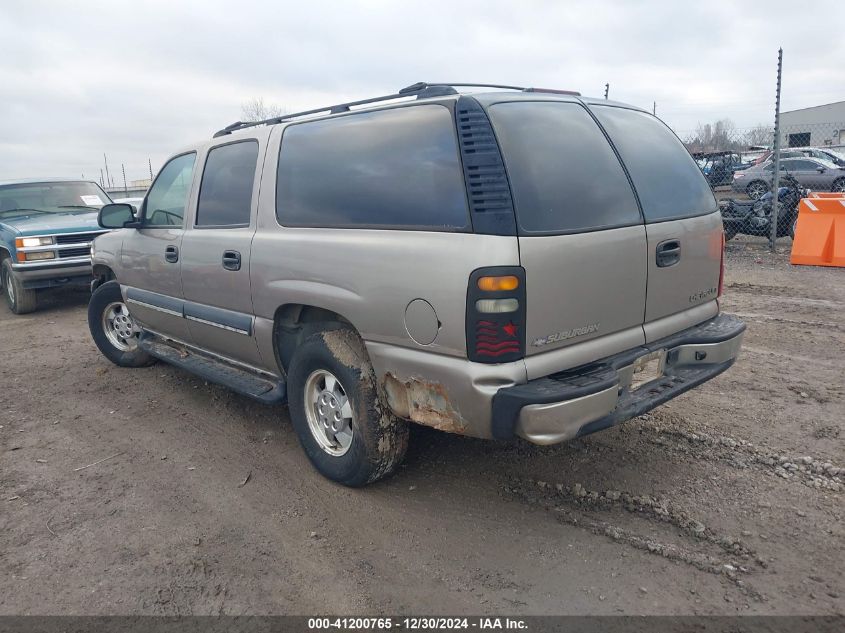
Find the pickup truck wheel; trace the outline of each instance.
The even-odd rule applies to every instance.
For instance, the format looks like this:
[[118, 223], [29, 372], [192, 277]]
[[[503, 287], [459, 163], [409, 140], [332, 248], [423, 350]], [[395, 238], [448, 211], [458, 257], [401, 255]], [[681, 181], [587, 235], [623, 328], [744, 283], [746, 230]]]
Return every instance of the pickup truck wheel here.
[[362, 342], [355, 332], [348, 329], [323, 330], [311, 335], [296, 349], [290, 362], [287, 385], [290, 416], [304, 451], [316, 469], [327, 478], [350, 487], [360, 487], [391, 474], [404, 457], [408, 441], [409, 423], [395, 416], [379, 399], [375, 376]]
[[36, 308], [36, 291], [32, 289], [28, 289], [24, 288], [11, 266], [11, 260], [7, 258], [2, 261], [2, 268], [0, 268], [0, 275], [2, 279], [3, 294], [9, 307], [12, 312], [19, 315], [33, 312]]
[[124, 301], [117, 281], [110, 281], [98, 287], [93, 294], [88, 306], [88, 323], [93, 340], [103, 355], [116, 365], [123, 367], [144, 367], [154, 363], [155, 359], [140, 348], [138, 342], [141, 329], [132, 318]]

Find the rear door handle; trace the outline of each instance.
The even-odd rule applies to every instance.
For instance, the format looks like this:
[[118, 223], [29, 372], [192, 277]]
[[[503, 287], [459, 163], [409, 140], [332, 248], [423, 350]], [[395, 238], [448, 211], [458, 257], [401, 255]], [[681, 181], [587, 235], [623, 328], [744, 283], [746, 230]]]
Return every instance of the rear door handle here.
[[223, 254], [222, 263], [224, 268], [228, 270], [235, 271], [240, 270], [242, 261], [240, 252], [232, 250], [226, 250]]
[[167, 246], [165, 250], [165, 260], [170, 263], [174, 263], [178, 262], [179, 256], [179, 249], [175, 246]]
[[668, 267], [678, 263], [681, 256], [681, 244], [679, 239], [672, 239], [661, 242], [657, 245], [656, 254], [656, 265], [659, 267]]

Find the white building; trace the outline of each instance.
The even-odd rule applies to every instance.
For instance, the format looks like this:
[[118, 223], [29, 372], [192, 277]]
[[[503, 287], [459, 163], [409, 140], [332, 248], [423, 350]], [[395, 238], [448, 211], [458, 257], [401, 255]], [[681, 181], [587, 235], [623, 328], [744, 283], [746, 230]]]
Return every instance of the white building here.
[[810, 107], [781, 113], [781, 147], [820, 146], [840, 146], [845, 145], [845, 100], [840, 102]]

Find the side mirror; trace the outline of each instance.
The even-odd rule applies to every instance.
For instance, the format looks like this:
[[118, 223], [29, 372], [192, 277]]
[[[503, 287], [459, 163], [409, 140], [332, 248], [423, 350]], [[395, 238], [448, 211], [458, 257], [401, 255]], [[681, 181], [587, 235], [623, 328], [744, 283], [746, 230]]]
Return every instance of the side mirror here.
[[98, 216], [98, 224], [103, 228], [112, 229], [125, 228], [131, 225], [136, 225], [135, 213], [131, 205], [123, 203], [114, 203], [103, 206], [100, 210]]

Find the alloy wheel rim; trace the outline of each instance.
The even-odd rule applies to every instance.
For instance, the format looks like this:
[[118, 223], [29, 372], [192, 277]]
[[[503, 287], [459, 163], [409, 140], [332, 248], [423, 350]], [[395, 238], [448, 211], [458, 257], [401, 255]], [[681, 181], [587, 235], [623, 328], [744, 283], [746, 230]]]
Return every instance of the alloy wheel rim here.
[[753, 199], [759, 199], [759, 197], [763, 195], [764, 191], [764, 187], [758, 184], [756, 185], [752, 185], [749, 189], [749, 196]]
[[335, 457], [339, 457], [345, 454], [351, 446], [354, 435], [354, 416], [352, 406], [346, 391], [340, 381], [329, 371], [320, 369], [311, 373], [304, 386], [304, 399], [306, 416], [311, 434], [324, 452]]
[[123, 352], [135, 350], [138, 346], [138, 339], [140, 331], [123, 302], [112, 302], [106, 306], [103, 312], [102, 322], [103, 330], [110, 343], [117, 349]]

